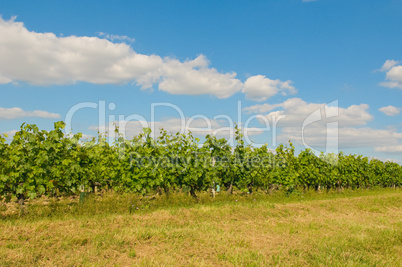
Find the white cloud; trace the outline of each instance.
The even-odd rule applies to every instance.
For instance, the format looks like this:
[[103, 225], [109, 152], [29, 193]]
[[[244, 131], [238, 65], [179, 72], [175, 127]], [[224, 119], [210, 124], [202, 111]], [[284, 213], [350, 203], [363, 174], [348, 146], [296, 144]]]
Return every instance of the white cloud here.
[[370, 157], [369, 156], [370, 160], [376, 159], [384, 162], [390, 161], [388, 162], [392, 162], [399, 163], [400, 161], [396, 159], [390, 158], [386, 158], [374, 156]]
[[394, 153], [402, 153], [402, 145], [393, 145], [391, 146], [383, 146], [377, 147], [376, 146], [375, 151], [379, 152]]
[[383, 112], [385, 115], [390, 116], [395, 116], [399, 114], [400, 114], [401, 109], [391, 105], [385, 107], [379, 108], [379, 111]]
[[265, 113], [271, 111], [276, 108], [281, 107], [282, 103], [278, 104], [273, 104], [263, 103], [265, 104], [252, 105], [254, 106], [247, 107], [242, 110], [245, 111], [250, 114], [256, 113], [254, 114], [261, 113]]
[[113, 42], [114, 41], [126, 41], [130, 43], [134, 42], [136, 40], [133, 38], [131, 38], [127, 36], [123, 35], [118, 35], [110, 34], [102, 32], [99, 32], [98, 35], [107, 39]]
[[[385, 130], [366, 127], [361, 128], [358, 126], [363, 126], [373, 119], [373, 116], [368, 113], [368, 104], [352, 105], [346, 108], [340, 108], [333, 106], [328, 107], [324, 104], [312, 103], [308, 103], [298, 98], [292, 98], [281, 103], [256, 105], [243, 109], [251, 113], [260, 114], [260, 123], [264, 125], [268, 121], [272, 127], [276, 120], [278, 129], [272, 129], [272, 131], [278, 130], [278, 138], [277, 143], [282, 143], [290, 140], [300, 145], [306, 144], [311, 147], [328, 148], [336, 148], [338, 145], [340, 149], [370, 147], [379, 152], [398, 152], [402, 144], [402, 133], [398, 133], [395, 129], [389, 129]], [[311, 114], [316, 115], [319, 120], [315, 122], [306, 124], [304, 129], [303, 124]], [[332, 122], [336, 122], [339, 124], [327, 124]], [[330, 139], [327, 140], [328, 135]]]
[[34, 117], [56, 119], [61, 118], [61, 115], [59, 114], [46, 112], [46, 111], [37, 110], [33, 111], [25, 111], [22, 109], [17, 107], [11, 108], [1, 108], [0, 106], [0, 121], [3, 120], [9, 120], [24, 117]]
[[[14, 17], [7, 21], [0, 18], [0, 85], [12, 82], [23, 82], [35, 85], [53, 85], [72, 84], [80, 81], [97, 84], [118, 84], [133, 83], [140, 85], [142, 89], [152, 89], [153, 84], [158, 84], [160, 90], [173, 94], [187, 94], [191, 95], [210, 94], [222, 99], [241, 91], [243, 86], [242, 82], [236, 78], [236, 73], [222, 73], [211, 67], [205, 56], [201, 55], [194, 59], [182, 62], [168, 57], [164, 58], [157, 55], [151, 55], [137, 54], [127, 43], [114, 43], [108, 40], [96, 37], [79, 37], [75, 36], [59, 37], [52, 33], [39, 33], [30, 31], [20, 22], [16, 22]], [[102, 36], [111, 40], [129, 40], [129, 37], [101, 33]]]
[[242, 92], [245, 93], [247, 98], [256, 101], [260, 102], [261, 101], [265, 101], [271, 97], [279, 93], [280, 92], [284, 95], [288, 94], [286, 93], [295, 94], [296, 90], [291, 84], [293, 83], [290, 81], [285, 81], [285, 82], [278, 80], [272, 80], [262, 75], [257, 75], [248, 78], [244, 84]]
[[387, 60], [384, 64], [381, 69], [381, 71], [386, 72], [386, 81], [380, 83], [381, 86], [392, 88], [397, 88], [402, 89], [402, 65], [398, 65], [400, 61], [391, 60]]
[[2, 135], [7, 135], [6, 139], [8, 140], [12, 140], [12, 139], [16, 132], [19, 132], [16, 130], [10, 130], [12, 131], [3, 132]]
[[[252, 113], [263, 113], [273, 111], [263, 116], [271, 122], [276, 120], [281, 116], [285, 116], [277, 122], [279, 126], [289, 126], [298, 127], [302, 125], [309, 115], [318, 110], [324, 110], [325, 104], [313, 103], [308, 103], [299, 98], [292, 98], [278, 104], [271, 104], [254, 105], [243, 110]], [[366, 104], [361, 104], [359, 105], [353, 105], [347, 108], [331, 107], [327, 108], [327, 117], [330, 117], [329, 114], [339, 114], [335, 117], [326, 119], [325, 114], [322, 114], [323, 121], [317, 122], [322, 124], [331, 121], [338, 121], [340, 126], [344, 127], [347, 126], [357, 126], [364, 125], [369, 121], [373, 119], [373, 116], [366, 111], [370, 107]], [[280, 107], [283, 110], [271, 111]]]
[[126, 43], [113, 43], [107, 40], [94, 37], [78, 37], [74, 36], [58, 37], [51, 33], [39, 33], [28, 31], [21, 22], [15, 22], [13, 18], [7, 22], [0, 18], [0, 68], [0, 74], [6, 81], [19, 81], [37, 85], [67, 84], [82, 81], [98, 84], [117, 83], [123, 83], [131, 81], [159, 68], [163, 60], [158, 56], [136, 54]]
[[393, 67], [399, 63], [398, 61], [392, 60], [386, 60], [386, 62], [385, 62], [380, 70], [380, 71], [384, 72], [388, 71]]
[[5, 84], [13, 82], [12, 81], [11, 79], [1, 76], [1, 73], [0, 75], [0, 84]]
[[[396, 152], [388, 149], [392, 147], [397, 147], [401, 145], [402, 137], [402, 133], [399, 133], [392, 130], [374, 129], [366, 127], [362, 128], [342, 127], [335, 129], [327, 128], [322, 125], [312, 125], [304, 129], [304, 142], [310, 146], [325, 148], [328, 143], [330, 146], [333, 141], [337, 141], [340, 149], [351, 148], [373, 147], [375, 151], [388, 152]], [[280, 141], [284, 141], [291, 140], [303, 145], [301, 128], [297, 127], [284, 127], [280, 136]], [[338, 133], [338, 140], [327, 140], [328, 131], [332, 131], [337, 129]]]
[[163, 77], [159, 85], [159, 89], [174, 94], [189, 94], [193, 95], [206, 94], [210, 94], [215, 95], [219, 98], [226, 98], [241, 90], [243, 85], [241, 81], [235, 78], [237, 73], [219, 73], [215, 68], [208, 68], [209, 63], [205, 56], [201, 55], [194, 60], [182, 62], [174, 59], [166, 59], [162, 69]]

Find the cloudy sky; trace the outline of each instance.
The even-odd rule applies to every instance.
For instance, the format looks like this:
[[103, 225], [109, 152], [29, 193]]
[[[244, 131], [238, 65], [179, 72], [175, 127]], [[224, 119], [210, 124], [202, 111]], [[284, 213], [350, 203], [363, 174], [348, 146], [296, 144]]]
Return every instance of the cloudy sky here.
[[55, 121], [66, 120], [73, 132], [81, 132], [89, 136], [113, 126], [116, 121], [128, 137], [138, 133], [144, 125], [175, 132], [186, 128], [199, 136], [211, 133], [221, 137], [231, 138], [235, 122], [241, 124], [249, 140], [256, 145], [268, 143], [271, 147], [291, 139], [300, 150], [307, 146], [322, 151], [342, 151], [402, 162], [402, 53], [401, 48], [402, 0], [373, 1], [369, 0], [330, 0], [221, 1], [7, 1], [0, 6], [0, 132], [12, 135], [24, 122], [37, 124], [40, 128], [51, 129]]

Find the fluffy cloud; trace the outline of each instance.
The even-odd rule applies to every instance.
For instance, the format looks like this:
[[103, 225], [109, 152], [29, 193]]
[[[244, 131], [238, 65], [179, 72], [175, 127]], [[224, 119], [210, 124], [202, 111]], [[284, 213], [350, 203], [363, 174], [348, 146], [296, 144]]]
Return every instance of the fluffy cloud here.
[[280, 107], [283, 104], [273, 104], [263, 103], [265, 104], [260, 104], [251, 106], [243, 109], [243, 111], [247, 112], [247, 113], [251, 114], [256, 113], [254, 114], [261, 113], [265, 113], [271, 111], [276, 108]]
[[148, 84], [143, 80], [145, 75], [158, 69], [162, 63], [162, 58], [153, 55], [149, 56], [135, 53], [126, 43], [113, 43], [107, 40], [94, 37], [78, 37], [74, 36], [58, 37], [51, 33], [39, 33], [28, 31], [22, 23], [13, 20], [5, 21], [0, 18], [0, 65], [0, 73], [3, 78], [3, 83], [8, 81], [21, 81], [36, 85], [68, 84], [83, 81], [97, 84], [118, 83], [125, 83], [138, 78], [143, 78], [141, 81], [144, 86], [149, 85], [150, 81], [158, 77], [147, 78]]
[[[182, 62], [171, 58], [162, 58], [157, 55], [145, 55], [136, 53], [127, 43], [114, 43], [108, 40], [95, 37], [80, 37], [74, 36], [58, 37], [52, 33], [39, 33], [30, 31], [20, 22], [16, 22], [14, 18], [7, 21], [0, 18], [0, 85], [12, 82], [24, 82], [34, 85], [51, 85], [72, 84], [80, 81], [98, 84], [122, 84], [132, 82], [140, 85], [143, 89], [152, 88], [153, 84], [159, 84], [159, 89], [173, 94], [188, 94], [192, 95], [211, 94], [221, 98], [226, 98], [241, 90], [243, 86], [242, 82], [235, 78], [237, 73], [221, 73], [210, 67], [206, 57], [201, 55], [194, 59]], [[125, 36], [118, 36], [102, 33], [101, 35], [111, 40], [130, 40]]]
[[[300, 128], [294, 127], [287, 127], [283, 128], [280, 137], [281, 142], [291, 140], [301, 145], [306, 144], [313, 147], [325, 148], [326, 146], [330, 146], [334, 143], [338, 144], [340, 149], [351, 148], [373, 147], [376, 152], [395, 152], [401, 147], [402, 133], [399, 133], [392, 130], [374, 129], [368, 127], [360, 128], [345, 127], [335, 128], [327, 128], [322, 125], [313, 125], [310, 127], [306, 127], [303, 132], [303, 140], [302, 137], [302, 132]], [[327, 136], [332, 136], [335, 138], [336, 134], [331, 133], [331, 131], [337, 131], [337, 135], [336, 140], [327, 140]]]
[[402, 153], [402, 145], [393, 145], [391, 146], [383, 146], [377, 147], [376, 146], [375, 151], [379, 152], [394, 153]]
[[385, 62], [380, 70], [380, 71], [384, 72], [388, 71], [393, 67], [399, 63], [398, 61], [394, 60], [386, 60], [386, 62]]
[[379, 84], [382, 86], [392, 88], [397, 88], [402, 89], [402, 65], [399, 65], [400, 61], [391, 60], [387, 60], [384, 64], [381, 69], [381, 71], [386, 72], [386, 81]]
[[272, 127], [272, 131], [278, 131], [278, 138], [277, 143], [282, 143], [291, 140], [300, 145], [323, 148], [341, 148], [339, 149], [352, 148], [371, 147], [378, 152], [400, 152], [402, 137], [402, 133], [399, 133], [392, 129], [383, 130], [366, 127], [359, 128], [374, 118], [368, 112], [368, 104], [352, 105], [346, 108], [336, 107], [336, 103], [327, 105], [315, 103], [308, 103], [298, 98], [293, 98], [277, 104], [266, 104], [256, 105], [243, 109], [250, 113], [259, 114], [259, 121], [264, 125], [268, 124], [272, 126], [276, 123], [277, 128]]
[[172, 59], [166, 59], [162, 69], [163, 77], [159, 84], [159, 89], [174, 94], [189, 94], [194, 95], [205, 94], [210, 94], [215, 95], [219, 98], [226, 98], [241, 90], [243, 85], [241, 81], [235, 78], [237, 73], [219, 73], [215, 68], [208, 68], [209, 63], [205, 56], [201, 55], [194, 60], [182, 62]]
[[102, 32], [99, 32], [98, 35], [112, 41], [112, 42], [115, 41], [129, 42], [131, 43], [135, 41], [135, 39], [124, 35], [118, 35], [110, 34]]
[[296, 89], [291, 85], [293, 83], [290, 81], [285, 81], [285, 82], [278, 80], [272, 80], [262, 75], [257, 75], [248, 78], [244, 84], [242, 92], [245, 93], [247, 98], [256, 101], [265, 101], [271, 97], [281, 92], [284, 96], [288, 93], [292, 94], [296, 93]]
[[60, 114], [46, 112], [46, 111], [37, 110], [35, 111], [25, 111], [22, 109], [17, 107], [11, 108], [1, 108], [0, 106], [0, 121], [3, 120], [9, 120], [24, 117], [34, 117], [45, 118], [56, 119], [61, 118]]
[[[271, 112], [263, 116], [269, 121], [278, 121], [279, 126], [295, 126], [300, 127], [307, 118], [313, 113], [318, 111], [321, 120], [317, 122], [323, 124], [331, 121], [335, 121], [339, 122], [339, 125], [343, 127], [348, 126], [357, 126], [364, 125], [374, 118], [366, 111], [369, 107], [367, 104], [353, 105], [347, 108], [342, 108], [334, 106], [325, 108], [325, 104], [313, 103], [308, 103], [299, 98], [291, 98], [282, 103], [269, 105], [271, 104], [254, 105], [243, 110], [252, 113], [260, 113]], [[272, 111], [279, 108], [283, 110]], [[322, 114], [325, 110], [326, 114]], [[264, 122], [264, 119], [260, 120]]]
[[226, 98], [242, 90], [252, 100], [263, 101], [278, 93], [294, 93], [295, 89], [289, 81], [272, 80], [261, 75], [250, 77], [244, 84], [237, 78], [235, 72], [222, 73], [211, 67], [205, 56], [201, 55], [191, 60], [182, 61], [169, 57], [163, 58], [157, 55], [146, 55], [136, 53], [127, 42], [134, 42], [133, 38], [100, 32], [99, 37], [79, 37], [75, 36], [59, 37], [52, 33], [39, 33], [30, 31], [20, 22], [16, 22], [14, 17], [7, 21], [0, 18], [0, 84], [5, 84], [13, 82], [23, 82], [35, 85], [56, 85], [73, 84], [77, 82], [86, 82], [96, 84], [120, 84], [133, 83], [139, 85], [143, 89], [152, 89], [154, 83], [158, 85], [159, 90], [174, 94], [196, 95], [207, 94], [215, 95], [219, 98]]
[[390, 116], [395, 116], [399, 114], [400, 114], [401, 109], [391, 105], [385, 107], [379, 108], [379, 111], [383, 112], [385, 115]]

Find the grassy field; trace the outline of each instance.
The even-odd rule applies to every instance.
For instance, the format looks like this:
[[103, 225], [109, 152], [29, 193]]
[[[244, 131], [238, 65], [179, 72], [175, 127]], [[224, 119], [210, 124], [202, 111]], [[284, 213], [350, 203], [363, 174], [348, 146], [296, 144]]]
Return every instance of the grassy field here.
[[260, 266], [264, 265], [293, 266], [402, 266], [402, 191], [398, 189], [376, 189], [325, 193], [294, 193], [289, 196], [283, 194], [242, 196], [221, 194], [214, 201], [208, 195], [201, 195], [198, 204], [189, 196], [177, 194], [171, 197], [142, 198], [125, 195], [108, 194], [89, 197], [84, 204], [78, 204], [78, 199], [43, 199], [25, 204], [24, 216], [19, 217], [18, 205], [2, 205], [0, 225], [0, 266], [40, 265], [45, 266], [108, 265], [127, 266], [135, 265], [146, 266]]

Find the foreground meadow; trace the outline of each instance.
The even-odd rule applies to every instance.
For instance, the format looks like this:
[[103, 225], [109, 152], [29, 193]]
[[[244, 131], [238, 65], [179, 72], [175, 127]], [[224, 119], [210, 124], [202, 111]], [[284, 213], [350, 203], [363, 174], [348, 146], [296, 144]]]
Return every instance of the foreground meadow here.
[[213, 200], [207, 194], [200, 196], [198, 203], [185, 194], [177, 194], [170, 197], [138, 198], [128, 195], [107, 194], [87, 197], [84, 203], [79, 204], [77, 199], [43, 199], [25, 205], [21, 216], [15, 207], [2, 204], [0, 227], [0, 266], [75, 266], [79, 265], [156, 266], [259, 266], [263, 265], [296, 266], [304, 265], [317, 266], [400, 266], [402, 259], [402, 191], [398, 189], [376, 189], [322, 193], [311, 192], [303, 193], [294, 193], [288, 196], [279, 192], [273, 195], [229, 195], [222, 193]]

